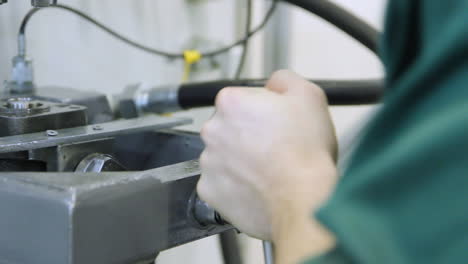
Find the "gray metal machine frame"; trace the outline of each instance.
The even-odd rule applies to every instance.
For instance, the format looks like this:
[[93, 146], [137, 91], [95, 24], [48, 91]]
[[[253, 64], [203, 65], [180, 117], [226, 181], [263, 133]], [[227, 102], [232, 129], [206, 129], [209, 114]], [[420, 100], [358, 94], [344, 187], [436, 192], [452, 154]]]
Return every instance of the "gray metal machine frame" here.
[[[0, 172], [0, 264], [121, 264], [153, 263], [159, 252], [186, 243], [232, 229], [229, 225], [217, 221], [215, 212], [196, 198], [195, 191], [200, 172], [197, 159], [204, 146], [198, 134], [173, 130], [175, 126], [190, 123], [191, 119], [151, 116], [128, 119], [114, 119], [107, 101], [101, 94], [80, 92], [63, 88], [45, 88], [32, 98], [38, 100], [67, 105], [79, 105], [86, 108], [87, 124], [60, 129], [0, 137], [0, 159], [20, 158], [27, 162], [32, 160], [47, 163], [45, 171], [33, 172]], [[35, 119], [7, 119], [12, 125], [30, 121], [27, 128], [34, 128]], [[119, 162], [105, 164], [114, 160]]]

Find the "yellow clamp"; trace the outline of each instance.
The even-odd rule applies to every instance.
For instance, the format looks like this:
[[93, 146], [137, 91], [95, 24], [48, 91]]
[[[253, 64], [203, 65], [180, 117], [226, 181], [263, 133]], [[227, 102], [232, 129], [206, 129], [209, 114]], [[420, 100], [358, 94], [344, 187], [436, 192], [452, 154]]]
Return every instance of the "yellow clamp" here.
[[199, 51], [195, 50], [187, 50], [183, 52], [184, 56], [184, 62], [185, 60], [184, 67], [184, 74], [182, 80], [184, 82], [188, 81], [190, 76], [191, 68], [192, 65], [197, 62], [201, 60], [202, 56], [202, 55]]

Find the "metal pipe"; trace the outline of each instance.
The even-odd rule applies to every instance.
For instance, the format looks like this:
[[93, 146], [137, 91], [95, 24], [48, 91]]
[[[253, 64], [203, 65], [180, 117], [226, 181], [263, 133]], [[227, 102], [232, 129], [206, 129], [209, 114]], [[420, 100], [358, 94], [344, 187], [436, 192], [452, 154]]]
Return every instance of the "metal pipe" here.
[[267, 241], [263, 241], [263, 250], [264, 254], [265, 264], [274, 264], [274, 250], [273, 245], [271, 242]]

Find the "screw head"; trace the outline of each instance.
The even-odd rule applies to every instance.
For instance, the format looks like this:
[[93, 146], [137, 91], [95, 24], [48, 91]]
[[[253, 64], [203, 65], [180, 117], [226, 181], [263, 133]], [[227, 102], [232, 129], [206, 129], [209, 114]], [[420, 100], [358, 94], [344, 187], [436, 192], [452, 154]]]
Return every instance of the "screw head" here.
[[98, 131], [103, 130], [103, 127], [99, 125], [96, 125], [92, 127], [93, 130]]
[[58, 135], [59, 133], [57, 131], [53, 130], [47, 130], [46, 133], [47, 136], [53, 137]]

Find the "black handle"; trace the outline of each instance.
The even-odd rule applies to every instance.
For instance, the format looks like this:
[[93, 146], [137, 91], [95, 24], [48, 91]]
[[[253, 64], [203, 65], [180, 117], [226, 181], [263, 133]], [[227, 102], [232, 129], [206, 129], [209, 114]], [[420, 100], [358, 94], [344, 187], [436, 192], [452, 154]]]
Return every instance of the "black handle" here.
[[[361, 105], [378, 103], [383, 95], [384, 87], [382, 80], [343, 80], [339, 81], [333, 80], [310, 80], [322, 88], [327, 96], [330, 105]], [[263, 87], [266, 83], [267, 79], [245, 79], [243, 80], [223, 80], [208, 82], [190, 83], [181, 85], [178, 94], [179, 105], [184, 109], [198, 107], [213, 106], [215, 101], [216, 96], [220, 90], [226, 87]]]

